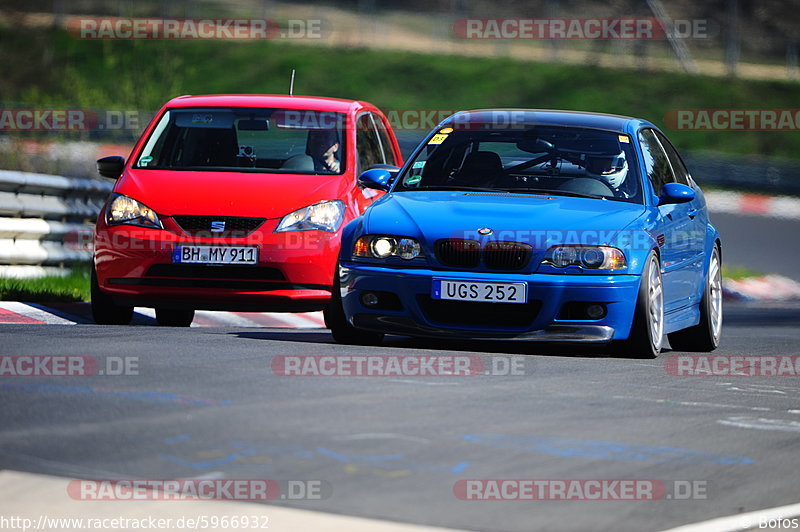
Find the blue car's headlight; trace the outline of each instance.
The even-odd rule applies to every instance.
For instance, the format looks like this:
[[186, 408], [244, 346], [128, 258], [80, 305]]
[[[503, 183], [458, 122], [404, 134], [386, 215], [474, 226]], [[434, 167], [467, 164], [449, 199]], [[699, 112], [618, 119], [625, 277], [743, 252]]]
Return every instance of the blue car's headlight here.
[[564, 268], [570, 266], [576, 266], [587, 269], [613, 270], [626, 268], [627, 264], [623, 252], [617, 248], [605, 246], [552, 246], [546, 253], [542, 263], [551, 265], [558, 268]]
[[344, 218], [345, 206], [343, 202], [338, 200], [317, 203], [297, 210], [283, 217], [274, 232], [279, 232], [317, 230], [336, 232], [339, 228]]
[[106, 223], [109, 225], [119, 225], [123, 224], [140, 226], [158, 229], [164, 229], [156, 213], [151, 209], [145, 205], [130, 197], [118, 194], [115, 194], [108, 206], [106, 212]]
[[401, 258], [405, 260], [411, 260], [424, 255], [419, 243], [416, 239], [408, 237], [398, 236], [376, 235], [366, 235], [359, 238], [354, 245], [353, 252], [354, 257], [381, 259], [386, 259], [393, 256]]

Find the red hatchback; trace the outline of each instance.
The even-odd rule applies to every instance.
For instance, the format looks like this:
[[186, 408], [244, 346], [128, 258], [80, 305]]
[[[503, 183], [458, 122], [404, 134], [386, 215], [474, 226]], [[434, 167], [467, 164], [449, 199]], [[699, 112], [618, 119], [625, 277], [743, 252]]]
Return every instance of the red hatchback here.
[[330, 298], [342, 227], [359, 214], [382, 193], [357, 186], [357, 175], [375, 165], [400, 167], [402, 155], [388, 120], [375, 106], [365, 102], [312, 97], [253, 95], [180, 96], [167, 103], [148, 126], [126, 162], [122, 157], [108, 157], [97, 161], [100, 175], [118, 180], [99, 216], [95, 234], [95, 254], [92, 281], [92, 309], [95, 321], [102, 324], [129, 324], [134, 306], [154, 307], [160, 325], [189, 326], [197, 309], [216, 310], [299, 312], [324, 309]]

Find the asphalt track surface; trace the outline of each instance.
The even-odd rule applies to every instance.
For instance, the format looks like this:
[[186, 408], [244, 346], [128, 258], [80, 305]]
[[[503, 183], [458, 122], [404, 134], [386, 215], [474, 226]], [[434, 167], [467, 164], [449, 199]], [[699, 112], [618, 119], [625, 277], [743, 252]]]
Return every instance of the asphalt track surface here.
[[[3, 377], [0, 381], [0, 468], [72, 478], [243, 478], [323, 481], [323, 500], [277, 501], [270, 503], [339, 514], [471, 530], [525, 531], [536, 530], [659, 530], [716, 517], [798, 502], [798, 450], [800, 427], [797, 377], [674, 377], [665, 370], [669, 350], [653, 361], [621, 358], [597, 348], [561, 348], [523, 343], [444, 342], [389, 338], [377, 348], [335, 345], [328, 332], [255, 328], [170, 329], [144, 326], [116, 327], [89, 325], [1, 325], [0, 355], [90, 355], [103, 365], [107, 357], [138, 357], [138, 374], [79, 377]], [[303, 377], [278, 375], [270, 366], [277, 357], [294, 355], [371, 356], [431, 355], [479, 356], [486, 368], [518, 363], [519, 375], [363, 377]], [[464, 501], [454, 496], [454, 484], [463, 479], [651, 479], [662, 482], [671, 497], [653, 501]], [[715, 354], [760, 356], [799, 354], [800, 306], [786, 303], [774, 306], [728, 303], [723, 343]], [[680, 501], [673, 481], [699, 481], [707, 493]]]

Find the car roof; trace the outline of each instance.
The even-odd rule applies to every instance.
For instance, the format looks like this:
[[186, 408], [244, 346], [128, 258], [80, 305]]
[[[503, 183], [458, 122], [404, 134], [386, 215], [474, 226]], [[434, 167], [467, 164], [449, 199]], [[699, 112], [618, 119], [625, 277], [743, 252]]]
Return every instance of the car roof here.
[[245, 107], [268, 108], [279, 108], [317, 110], [346, 113], [364, 108], [371, 110], [377, 110], [374, 106], [366, 102], [360, 101], [321, 97], [278, 95], [237, 94], [217, 94], [215, 95], [190, 95], [180, 96], [169, 101], [165, 106], [170, 108], [181, 107]]
[[497, 109], [478, 109], [461, 111], [452, 115], [443, 121], [441, 125], [456, 124], [460, 121], [471, 123], [476, 122], [495, 122], [502, 127], [504, 119], [509, 123], [580, 127], [600, 129], [625, 133], [631, 131], [632, 126], [653, 126], [648, 121], [628, 116], [580, 111], [560, 110], [499, 108]]

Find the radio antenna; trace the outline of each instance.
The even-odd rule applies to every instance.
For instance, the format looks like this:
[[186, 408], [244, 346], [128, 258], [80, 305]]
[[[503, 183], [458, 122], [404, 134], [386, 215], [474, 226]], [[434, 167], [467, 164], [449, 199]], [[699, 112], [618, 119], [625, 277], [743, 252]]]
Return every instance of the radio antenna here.
[[292, 71], [290, 83], [289, 94], [291, 96], [293, 96], [293, 92], [295, 76], [295, 69], [292, 70]]

